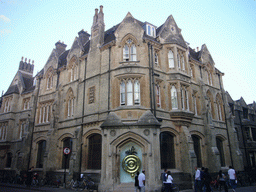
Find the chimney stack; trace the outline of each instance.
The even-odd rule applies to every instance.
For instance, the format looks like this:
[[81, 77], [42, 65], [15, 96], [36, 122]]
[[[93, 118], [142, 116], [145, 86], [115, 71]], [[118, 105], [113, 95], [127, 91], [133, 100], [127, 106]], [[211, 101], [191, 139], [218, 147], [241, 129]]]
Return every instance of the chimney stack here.
[[65, 42], [61, 42], [60, 40], [56, 43], [55, 44], [56, 48], [55, 49], [58, 55], [58, 56], [66, 50], [67, 45], [65, 44], [63, 43]]
[[24, 57], [22, 57], [20, 62], [19, 65], [19, 70], [25, 72], [29, 73], [29, 74], [33, 75], [34, 65], [34, 60], [32, 60], [32, 64], [30, 63], [31, 61], [31, 59], [28, 60], [28, 64], [27, 62], [27, 58], [25, 58], [25, 61], [23, 61]]

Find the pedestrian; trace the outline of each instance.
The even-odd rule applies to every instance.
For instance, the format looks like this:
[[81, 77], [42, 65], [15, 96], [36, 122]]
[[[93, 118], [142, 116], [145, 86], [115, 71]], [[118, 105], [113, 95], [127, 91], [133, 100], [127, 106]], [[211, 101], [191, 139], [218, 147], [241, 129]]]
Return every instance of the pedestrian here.
[[139, 182], [140, 192], [145, 192], [145, 170], [142, 170], [142, 174], [141, 172], [138, 177]]
[[161, 174], [161, 178], [163, 183], [162, 192], [166, 191], [166, 187], [167, 173], [167, 169], [164, 169], [164, 173]]
[[219, 182], [220, 186], [219, 187], [219, 191], [221, 191], [221, 187], [224, 186], [224, 188], [225, 192], [228, 192], [228, 189], [226, 183], [226, 178], [224, 174], [223, 175], [222, 170], [220, 170], [217, 177], [217, 181]]
[[171, 175], [171, 173], [169, 170], [167, 173], [166, 188], [167, 188], [166, 191], [168, 192], [172, 192], [172, 187], [173, 179]]
[[229, 166], [228, 174], [229, 176], [229, 180], [231, 187], [233, 191], [234, 192], [235, 192], [235, 191], [237, 184], [237, 178], [236, 173], [232, 166]]
[[204, 182], [204, 172], [205, 168], [203, 167], [202, 167], [200, 172], [201, 184], [201, 191], [205, 192], [206, 190], [206, 188]]
[[195, 182], [194, 186], [195, 192], [200, 191], [201, 191], [201, 182], [200, 171], [196, 166], [195, 169]]
[[211, 189], [210, 184], [212, 180], [212, 179], [208, 171], [208, 168], [205, 168], [204, 175], [204, 181], [206, 188], [206, 192], [211, 192]]
[[140, 189], [139, 184], [138, 177], [140, 173], [141, 172], [137, 171], [137, 175], [135, 177], [135, 192], [137, 192], [137, 189]]
[[32, 166], [28, 171], [27, 173], [26, 186], [29, 187], [31, 186], [33, 178], [33, 172], [34, 166]]

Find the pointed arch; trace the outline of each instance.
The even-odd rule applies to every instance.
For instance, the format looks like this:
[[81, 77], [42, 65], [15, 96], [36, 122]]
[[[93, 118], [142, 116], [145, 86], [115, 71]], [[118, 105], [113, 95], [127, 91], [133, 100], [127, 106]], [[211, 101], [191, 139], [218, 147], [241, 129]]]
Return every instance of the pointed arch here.
[[128, 34], [123, 38], [121, 42], [121, 46], [123, 51], [122, 58], [123, 61], [137, 61], [137, 50], [138, 42], [136, 38], [131, 34], [130, 33]]
[[211, 114], [213, 119], [216, 119], [215, 114], [215, 109], [213, 96], [210, 90], [208, 90], [207, 93], [206, 92], [209, 101], [208, 105], [209, 104], [208, 108], [209, 106], [209, 111]]
[[74, 107], [75, 99], [72, 88], [70, 87], [67, 92], [66, 95], [65, 102], [66, 100], [65, 111], [64, 113], [66, 118], [71, 117], [73, 117], [74, 113]]
[[69, 82], [75, 81], [78, 77], [78, 59], [76, 55], [73, 55], [69, 61], [67, 66], [68, 72], [68, 76]]
[[217, 93], [216, 98], [216, 111], [218, 120], [223, 121], [224, 121], [225, 118], [224, 113], [224, 107], [222, 98], [219, 93]]

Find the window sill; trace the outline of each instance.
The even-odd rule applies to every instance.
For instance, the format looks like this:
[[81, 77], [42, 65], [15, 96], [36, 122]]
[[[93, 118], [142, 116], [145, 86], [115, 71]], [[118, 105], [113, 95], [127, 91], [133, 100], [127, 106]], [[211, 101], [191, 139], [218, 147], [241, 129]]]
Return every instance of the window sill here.
[[36, 125], [34, 126], [39, 126], [50, 125], [50, 122], [45, 122], [43, 123], [39, 123]]
[[121, 61], [123, 62], [119, 62], [119, 64], [136, 64], [140, 62], [141, 61]]

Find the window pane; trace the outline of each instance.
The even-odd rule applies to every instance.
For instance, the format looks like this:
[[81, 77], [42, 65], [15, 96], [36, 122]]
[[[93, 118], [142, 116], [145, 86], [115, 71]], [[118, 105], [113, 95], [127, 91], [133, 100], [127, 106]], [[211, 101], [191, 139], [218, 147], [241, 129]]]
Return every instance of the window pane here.
[[148, 24], [148, 35], [152, 36], [151, 35], [151, 28]]
[[125, 84], [122, 80], [120, 87], [120, 101], [121, 105], [124, 105], [125, 103]]
[[123, 60], [125, 61], [129, 61], [129, 48], [127, 44], [126, 44], [123, 49]]
[[135, 104], [140, 104], [140, 85], [138, 80], [136, 80], [134, 84], [134, 100]]
[[127, 106], [129, 106], [133, 105], [133, 96], [132, 83], [130, 79], [127, 84]]
[[169, 49], [168, 56], [169, 68], [174, 68], [174, 63], [173, 56], [173, 52], [170, 50]]
[[173, 109], [177, 109], [178, 108], [177, 101], [177, 92], [175, 86], [172, 86], [171, 93], [172, 108]]
[[131, 61], [136, 61], [136, 46], [133, 44], [132, 43], [131, 50]]

